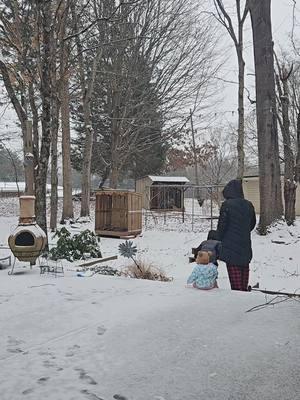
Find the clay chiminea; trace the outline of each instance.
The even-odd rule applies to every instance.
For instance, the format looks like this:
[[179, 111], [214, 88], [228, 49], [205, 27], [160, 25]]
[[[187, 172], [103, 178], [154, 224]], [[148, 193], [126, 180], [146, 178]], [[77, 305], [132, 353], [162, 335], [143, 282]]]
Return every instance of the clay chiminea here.
[[36, 260], [40, 255], [44, 249], [47, 243], [47, 237], [45, 233], [36, 222], [35, 217], [35, 196], [24, 195], [19, 197], [20, 203], [20, 211], [19, 224], [9, 237], [8, 242], [10, 248], [15, 257], [19, 260], [28, 262], [32, 265], [36, 264]]

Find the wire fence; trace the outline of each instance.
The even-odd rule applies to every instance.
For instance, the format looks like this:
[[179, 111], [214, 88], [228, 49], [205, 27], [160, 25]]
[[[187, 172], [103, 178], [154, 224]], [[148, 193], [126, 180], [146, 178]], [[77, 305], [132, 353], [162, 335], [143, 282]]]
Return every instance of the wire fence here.
[[164, 229], [168, 229], [172, 228], [181, 230], [185, 229], [195, 231], [201, 231], [209, 229], [213, 229], [216, 227], [220, 208], [223, 198], [222, 193], [224, 186], [218, 185], [205, 186], [185, 185], [155, 185], [146, 188], [146, 206], [143, 212], [143, 224], [146, 229], [157, 228]]

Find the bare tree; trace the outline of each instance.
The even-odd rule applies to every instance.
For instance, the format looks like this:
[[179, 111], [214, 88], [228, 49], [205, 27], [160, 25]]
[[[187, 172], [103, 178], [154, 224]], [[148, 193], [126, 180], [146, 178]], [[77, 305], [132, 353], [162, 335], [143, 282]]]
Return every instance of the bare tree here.
[[299, 62], [294, 61], [293, 65], [294, 65], [293, 71], [288, 81], [289, 85], [290, 112], [291, 132], [292, 146], [295, 156], [295, 165], [294, 178], [297, 183], [300, 183], [300, 91], [299, 87], [300, 77], [300, 67]]
[[69, 74], [70, 76], [69, 68], [70, 46], [68, 42], [63, 39], [65, 39], [66, 29], [70, 8], [70, 0], [62, 0], [61, 10], [61, 22], [59, 26], [59, 35], [58, 33], [59, 42], [60, 88], [61, 119], [62, 139], [62, 158], [63, 180], [63, 207], [61, 220], [64, 221], [68, 219], [72, 219], [74, 216], [73, 212], [72, 193], [72, 173], [70, 151], [71, 146], [70, 143], [70, 106], [69, 83]]
[[245, 74], [245, 64], [243, 52], [244, 44], [244, 25], [249, 9], [246, 1], [242, 12], [241, 2], [240, 0], [236, 0], [237, 31], [237, 33], [233, 25], [232, 19], [226, 9], [222, 0], [214, 0], [215, 7], [217, 11], [217, 19], [226, 29], [234, 43], [238, 62], [238, 128], [237, 151], [238, 162], [237, 169], [237, 178], [243, 178], [244, 174], [245, 155], [244, 150], [245, 125], [244, 106]]
[[294, 181], [295, 161], [292, 146], [290, 123], [290, 100], [289, 79], [293, 71], [293, 65], [287, 67], [284, 63], [280, 64], [275, 54], [275, 56], [277, 67], [276, 81], [278, 93], [278, 101], [279, 105], [278, 120], [282, 135], [283, 143], [284, 165], [284, 195], [285, 219], [288, 225], [294, 224], [295, 219], [296, 186]]
[[261, 211], [259, 225], [259, 233], [266, 234], [268, 226], [281, 217], [283, 213], [282, 199], [281, 194], [280, 172], [277, 119], [274, 68], [273, 47], [271, 23], [270, 0], [261, 1], [259, 0], [249, 0], [248, 4], [250, 12], [252, 25], [255, 69], [256, 83], [256, 107], [257, 123], [258, 145], [259, 169], [260, 209]]
[[[215, 53], [216, 39], [213, 29], [212, 20], [190, 1], [177, 0], [173, 1], [151, 0], [137, 5], [131, 13], [124, 5], [117, 14], [120, 21], [120, 27], [112, 31], [111, 42], [114, 47], [111, 51], [110, 62], [112, 66], [111, 93], [112, 148], [111, 153], [111, 177], [112, 187], [116, 186], [119, 173], [132, 154], [143, 150], [155, 140], [154, 136], [149, 137], [149, 143], [142, 133], [152, 123], [157, 132], [157, 140], [167, 140], [171, 138], [182, 124], [180, 117], [184, 116], [186, 106], [195, 109], [195, 98], [197, 98], [196, 107], [210, 95], [209, 86], [220, 64], [214, 62], [216, 57]], [[159, 108], [161, 125], [157, 124], [157, 119], [152, 117]], [[164, 132], [163, 137], [160, 130]]]
[[76, 47], [77, 49], [77, 56], [78, 68], [81, 91], [81, 99], [84, 119], [85, 141], [83, 159], [81, 193], [81, 217], [85, 217], [90, 215], [90, 204], [91, 182], [91, 163], [93, 139], [93, 130], [91, 118], [91, 102], [97, 69], [102, 52], [101, 42], [97, 44], [97, 48], [95, 56], [92, 62], [91, 68], [86, 65], [84, 54], [84, 49], [83, 42], [81, 38], [79, 23], [79, 14], [74, 3], [71, 3], [71, 8]]
[[[26, 0], [22, 2], [7, 0], [6, 5], [0, 15], [1, 29], [0, 40], [5, 54], [1, 59], [0, 68], [7, 92], [14, 107], [21, 124], [24, 146], [25, 150], [26, 122], [31, 117], [33, 121], [33, 149], [35, 168], [35, 179], [36, 213], [37, 221], [46, 233], [47, 231], [46, 206], [46, 186], [51, 144], [51, 138], [57, 136], [58, 122], [58, 102], [56, 78], [56, 36], [57, 20], [61, 2], [57, 1], [55, 5], [49, 0], [42, 2], [30, 2]], [[57, 182], [56, 142], [52, 141], [52, 181], [54, 190]], [[57, 200], [54, 199], [52, 224], [56, 224], [55, 214], [57, 207]], [[41, 138], [39, 136], [39, 125], [40, 121], [42, 130]]]
[[[34, 71], [29, 67], [29, 61], [31, 53], [31, 48], [29, 45], [31, 33], [29, 28], [31, 21], [31, 9], [26, 8], [26, 4], [21, 6], [15, 1], [7, 0], [5, 6], [1, 11], [0, 16], [0, 44], [1, 48], [0, 69], [4, 85], [11, 103], [18, 117], [21, 127], [23, 146], [23, 153], [25, 165], [29, 165], [26, 159], [29, 155], [27, 151], [28, 145], [27, 135], [28, 131], [28, 125], [30, 117], [28, 104], [30, 103], [31, 109], [35, 104], [32, 95], [32, 84]], [[31, 169], [25, 167], [25, 173], [26, 193], [33, 194]], [[38, 156], [38, 150], [33, 146], [34, 164], [36, 167]], [[36, 121], [34, 112], [32, 115], [34, 126], [34, 134], [36, 134], [35, 125]], [[27, 96], [27, 89], [29, 93], [29, 102]]]

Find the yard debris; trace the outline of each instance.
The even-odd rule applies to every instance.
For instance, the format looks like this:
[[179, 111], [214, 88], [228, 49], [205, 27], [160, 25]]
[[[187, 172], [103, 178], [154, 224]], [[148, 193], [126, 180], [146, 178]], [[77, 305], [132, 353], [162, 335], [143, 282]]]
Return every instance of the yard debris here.
[[96, 274], [106, 275], [113, 276], [121, 276], [122, 274], [122, 272], [117, 269], [107, 266], [94, 266], [96, 267], [91, 267], [87, 268], [77, 269], [77, 276], [80, 277], [88, 277], [92, 276]]
[[248, 289], [248, 291], [258, 291], [262, 293], [274, 295], [283, 295], [289, 297], [295, 297], [300, 298], [300, 293], [295, 293], [297, 292], [292, 293], [288, 292], [275, 291], [267, 290], [260, 289], [249, 286]]
[[78, 267], [89, 267], [96, 264], [108, 261], [114, 260], [118, 258], [118, 256], [109, 256], [109, 257], [93, 259], [94, 260], [87, 261], [78, 265]]
[[247, 291], [258, 291], [267, 295], [271, 295], [276, 297], [272, 297], [269, 301], [266, 295], [266, 302], [262, 304], [253, 307], [246, 311], [247, 312], [257, 311], [267, 307], [271, 305], [273, 306], [280, 303], [284, 302], [288, 300], [294, 300], [300, 302], [300, 293], [296, 293], [296, 291], [292, 293], [289, 292], [275, 291], [268, 290], [258, 289], [259, 285], [258, 283], [253, 287], [249, 286]]
[[123, 270], [123, 274], [126, 276], [137, 279], [144, 279], [148, 280], [168, 282], [173, 280], [173, 278], [172, 277], [168, 277], [162, 269], [158, 268], [152, 264], [151, 263], [147, 263], [139, 260], [138, 264], [138, 268], [136, 263], [131, 265], [127, 267]]

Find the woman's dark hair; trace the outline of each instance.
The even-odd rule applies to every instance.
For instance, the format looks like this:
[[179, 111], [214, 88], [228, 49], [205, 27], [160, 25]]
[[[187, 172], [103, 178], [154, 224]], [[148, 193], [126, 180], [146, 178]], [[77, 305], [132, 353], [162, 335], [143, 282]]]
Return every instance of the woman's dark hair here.
[[208, 234], [207, 240], [219, 240], [218, 236], [218, 232], [215, 230], [210, 230]]

